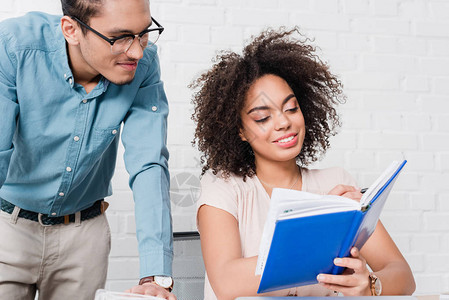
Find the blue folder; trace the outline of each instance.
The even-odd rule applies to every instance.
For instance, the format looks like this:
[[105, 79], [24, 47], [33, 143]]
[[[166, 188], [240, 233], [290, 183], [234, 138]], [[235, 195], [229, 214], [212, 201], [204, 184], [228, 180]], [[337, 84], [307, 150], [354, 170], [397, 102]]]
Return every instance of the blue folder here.
[[394, 173], [372, 198], [367, 207], [356, 210], [323, 214], [289, 219], [277, 220], [271, 244], [259, 287], [258, 293], [266, 292], [298, 286], [313, 284], [317, 283], [317, 275], [321, 273], [334, 274], [341, 274], [345, 268], [335, 266], [332, 261], [337, 257], [346, 257], [350, 255], [350, 249], [355, 246], [361, 249], [374, 230], [386, 199], [396, 179], [406, 162], [404, 160]]

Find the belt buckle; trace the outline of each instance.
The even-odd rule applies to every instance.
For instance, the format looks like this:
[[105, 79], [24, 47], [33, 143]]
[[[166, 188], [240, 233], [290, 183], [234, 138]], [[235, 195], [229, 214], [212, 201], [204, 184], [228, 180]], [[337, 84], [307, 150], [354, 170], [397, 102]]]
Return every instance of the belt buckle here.
[[53, 225], [49, 224], [47, 225], [42, 222], [42, 215], [43, 215], [42, 213], [38, 213], [38, 221], [40, 225], [44, 227], [49, 227]]

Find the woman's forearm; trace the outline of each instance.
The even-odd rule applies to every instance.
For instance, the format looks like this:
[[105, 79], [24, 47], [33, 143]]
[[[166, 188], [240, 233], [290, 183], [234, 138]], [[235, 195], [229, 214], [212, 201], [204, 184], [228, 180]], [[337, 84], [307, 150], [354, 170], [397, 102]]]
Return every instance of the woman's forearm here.
[[[259, 286], [261, 275], [255, 275], [255, 272], [258, 256], [235, 259], [224, 264], [213, 274], [208, 274], [211, 285], [216, 295], [219, 300], [233, 300], [237, 297], [246, 296], [269, 296], [275, 293], [271, 293], [257, 294], [257, 290]], [[275, 295], [279, 295], [279, 291], [277, 291]], [[287, 296], [288, 292], [287, 290], [284, 295]]]
[[397, 262], [392, 262], [390, 263], [382, 269], [374, 272], [377, 277], [381, 280], [382, 287], [382, 291], [381, 295], [411, 295], [415, 290], [416, 286], [414, 278], [409, 266], [401, 260]]

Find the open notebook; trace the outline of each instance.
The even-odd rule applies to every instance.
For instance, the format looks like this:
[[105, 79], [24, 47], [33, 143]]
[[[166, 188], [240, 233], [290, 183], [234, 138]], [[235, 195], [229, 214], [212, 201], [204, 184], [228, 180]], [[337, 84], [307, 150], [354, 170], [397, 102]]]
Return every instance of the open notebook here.
[[364, 194], [360, 202], [340, 196], [314, 194], [300, 191], [284, 189], [273, 189], [270, 206], [261, 241], [256, 271], [256, 275], [262, 274], [258, 293], [292, 287], [317, 283], [316, 276], [321, 273], [338, 274], [343, 273], [343, 268], [335, 266], [333, 262], [333, 258], [349, 256], [350, 249], [355, 246], [361, 249], [374, 230], [383, 207], [396, 179], [406, 162], [393, 162], [369, 188]]

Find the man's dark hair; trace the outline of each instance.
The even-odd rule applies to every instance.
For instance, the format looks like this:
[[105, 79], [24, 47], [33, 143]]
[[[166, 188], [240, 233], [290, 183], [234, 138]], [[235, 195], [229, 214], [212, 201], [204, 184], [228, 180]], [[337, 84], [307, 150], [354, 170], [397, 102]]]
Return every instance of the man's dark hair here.
[[[62, 9], [64, 16], [72, 16], [76, 17], [84, 23], [89, 24], [90, 18], [99, 15], [99, 9], [103, 3], [103, 0], [61, 0]], [[81, 26], [82, 31], [85, 35], [87, 29]]]

